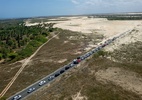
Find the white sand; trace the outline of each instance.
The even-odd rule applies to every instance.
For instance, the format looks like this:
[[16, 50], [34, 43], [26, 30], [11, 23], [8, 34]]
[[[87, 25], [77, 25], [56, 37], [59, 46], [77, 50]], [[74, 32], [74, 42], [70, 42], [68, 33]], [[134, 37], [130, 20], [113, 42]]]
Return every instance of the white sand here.
[[[76, 31], [84, 33], [93, 33], [95, 32], [103, 34], [108, 38], [109, 37], [119, 33], [123, 33], [124, 32], [132, 29], [138, 25], [142, 23], [142, 21], [108, 21], [107, 19], [103, 18], [95, 18], [79, 17], [63, 17], [69, 20], [65, 21], [51, 21], [52, 23], [56, 23], [58, 24], [54, 25], [54, 27], [63, 28], [61, 29], [66, 29], [74, 31]], [[62, 18], [58, 18], [58, 20], [62, 20]]]

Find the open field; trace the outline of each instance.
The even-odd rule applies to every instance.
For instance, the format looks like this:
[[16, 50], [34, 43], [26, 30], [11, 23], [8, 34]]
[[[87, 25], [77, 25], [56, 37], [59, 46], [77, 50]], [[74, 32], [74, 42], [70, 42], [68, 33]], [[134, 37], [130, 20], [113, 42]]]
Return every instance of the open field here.
[[[64, 75], [60, 77], [54, 82], [49, 86], [47, 86], [38, 91], [28, 98], [26, 99], [30, 100], [35, 99], [39, 99], [46, 100], [48, 97], [48, 100], [95, 100], [93, 99], [100, 100], [107, 100], [105, 99], [112, 100], [141, 100], [142, 96], [142, 68], [142, 59], [141, 61], [142, 54], [141, 49], [142, 45], [141, 37], [142, 39], [142, 21], [110, 21], [103, 19], [89, 19], [85, 17], [79, 17], [81, 18], [74, 17], [72, 18], [66, 18], [70, 20], [61, 22], [55, 22], [57, 23], [54, 27], [59, 27], [65, 29], [69, 29], [73, 31], [77, 31], [83, 33], [81, 34], [89, 35], [94, 33], [95, 34], [100, 34], [106, 38], [108, 38], [120, 33], [122, 33], [128, 30], [131, 30], [127, 35], [117, 40], [113, 43], [105, 48], [103, 52], [107, 51], [104, 56], [100, 56], [100, 57], [94, 55], [94, 56], [87, 60], [81, 63], [80, 65]], [[91, 25], [89, 24], [92, 23]], [[93, 31], [91, 30], [94, 29]]]
[[[97, 100], [141, 100], [142, 96], [142, 70], [141, 72], [142, 61], [141, 57], [142, 53], [140, 48], [142, 47], [142, 42], [134, 42], [136, 43], [131, 43], [131, 45], [126, 43], [125, 46], [119, 48], [119, 49], [115, 50], [112, 52], [106, 52], [104, 56], [99, 56], [99, 57], [95, 55], [89, 59], [83, 62], [72, 70], [59, 78], [49, 86], [47, 86], [34, 94], [28, 98], [26, 99], [30, 100], [35, 99], [39, 99], [46, 100], [48, 97], [48, 100], [94, 100], [94, 98]], [[126, 39], [124, 38], [128, 36], [133, 34], [129, 34], [124, 37], [119, 40], [121, 40]], [[117, 43], [117, 41], [111, 45], [107, 47], [111, 47]], [[121, 61], [120, 62], [112, 61], [115, 60], [113, 59]], [[121, 57], [125, 57], [125, 59], [121, 59]], [[135, 59], [133, 60], [128, 60], [130, 59]], [[124, 53], [125, 51], [125, 55], [123, 55]]]
[[[107, 47], [105, 48], [104, 52], [107, 52], [104, 57], [100, 56], [101, 57], [96, 57], [95, 55], [89, 59], [83, 62], [75, 68], [66, 74], [59, 78], [49, 86], [47, 86], [36, 92], [34, 94], [27, 98], [27, 100], [37, 99], [40, 100], [57, 100], [94, 100], [94, 98], [97, 100], [106, 100], [106, 98], [109, 100], [140, 100], [142, 93], [141, 84], [142, 76], [141, 78], [142, 73], [141, 68], [142, 64], [141, 61], [141, 48], [142, 44], [141, 40], [142, 28], [141, 29], [142, 22], [141, 20], [137, 21], [109, 21], [104, 18], [99, 18], [77, 17], [61, 17], [57, 19], [50, 19], [47, 23], [51, 22], [56, 23], [54, 27], [63, 28], [56, 32], [51, 34], [52, 35], [59, 33], [58, 36], [43, 47], [41, 49], [31, 60], [30, 62], [23, 71], [12, 86], [5, 96], [8, 97], [23, 89], [59, 68], [71, 61], [78, 56], [81, 55], [97, 45], [100, 42], [106, 40], [106, 38], [110, 38], [118, 34], [125, 32], [129, 30], [133, 30], [126, 36], [119, 39]], [[4, 65], [0, 65], [0, 76], [0, 80], [4, 81], [0, 83], [1, 85], [1, 91], [9, 81], [20, 67], [22, 62], [20, 62], [10, 65], [6, 64]], [[38, 23], [33, 23], [27, 22], [26, 24], [30, 26]], [[11, 69], [10, 71], [7, 69]], [[129, 80], [131, 80], [129, 84]], [[120, 73], [123, 72], [124, 74]]]

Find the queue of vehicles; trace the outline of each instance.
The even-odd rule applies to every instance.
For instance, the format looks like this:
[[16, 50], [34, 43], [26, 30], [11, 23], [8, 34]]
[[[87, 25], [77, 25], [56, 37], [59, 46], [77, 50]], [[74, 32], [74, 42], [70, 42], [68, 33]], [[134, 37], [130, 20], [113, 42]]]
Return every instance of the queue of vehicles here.
[[[115, 37], [112, 39], [110, 39], [106, 41], [102, 44], [101, 44], [96, 48], [81, 56], [76, 58], [77, 59], [75, 59], [69, 64], [65, 66], [60, 70], [58, 71], [54, 74], [48, 77], [48, 80], [41, 80], [38, 84], [39, 87], [44, 86], [42, 85], [46, 84], [47, 81], [52, 81], [54, 79], [68, 70], [72, 67], [76, 66], [78, 64], [83, 60], [84, 60], [90, 56], [98, 51], [104, 47], [109, 44], [117, 38]], [[32, 87], [27, 90], [27, 94], [31, 93], [37, 89], [34, 87]], [[13, 97], [12, 100], [18, 100], [22, 98], [22, 95], [17, 95]]]

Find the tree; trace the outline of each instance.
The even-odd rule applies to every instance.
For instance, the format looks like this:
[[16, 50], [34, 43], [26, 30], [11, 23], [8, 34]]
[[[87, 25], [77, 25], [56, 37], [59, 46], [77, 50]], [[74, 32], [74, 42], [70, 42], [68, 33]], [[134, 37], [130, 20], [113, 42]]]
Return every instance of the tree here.
[[16, 53], [11, 53], [7, 55], [9, 56], [8, 57], [12, 60], [17, 57], [18, 54]]
[[2, 58], [2, 54], [0, 52], [0, 61]]

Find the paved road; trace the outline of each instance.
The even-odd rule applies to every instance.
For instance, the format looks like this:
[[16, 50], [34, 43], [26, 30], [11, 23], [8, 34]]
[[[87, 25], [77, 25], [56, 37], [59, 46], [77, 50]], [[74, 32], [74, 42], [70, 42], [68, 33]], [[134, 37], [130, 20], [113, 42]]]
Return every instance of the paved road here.
[[[130, 32], [131, 31], [126, 31], [128, 32], [125, 32], [117, 36], [116, 36], [111, 39], [109, 39], [102, 43], [97, 47], [93, 49], [85, 54], [73, 60], [73, 61], [66, 65], [61, 68], [60, 68], [54, 72], [49, 75], [48, 75], [42, 79], [35, 83], [31, 85], [25, 89], [12, 96], [9, 98], [7, 99], [9, 100], [16, 100], [23, 99], [28, 96], [30, 95], [37, 90], [45, 85], [49, 84], [51, 82], [61, 75], [68, 71], [69, 70], [77, 65], [77, 64], [86, 59], [95, 53], [99, 51], [103, 48], [111, 43], [118, 38], [119, 38]], [[30, 88], [33, 89], [34, 87], [34, 90], [29, 93], [28, 92]], [[42, 85], [38, 84], [42, 81]], [[20, 96], [18, 97], [15, 96]], [[13, 98], [15, 97], [15, 99]]]

